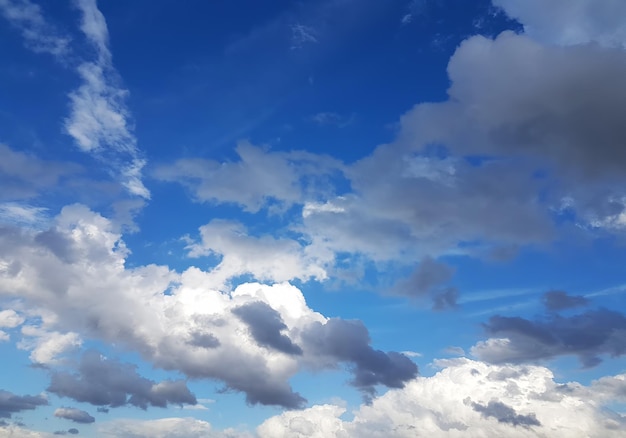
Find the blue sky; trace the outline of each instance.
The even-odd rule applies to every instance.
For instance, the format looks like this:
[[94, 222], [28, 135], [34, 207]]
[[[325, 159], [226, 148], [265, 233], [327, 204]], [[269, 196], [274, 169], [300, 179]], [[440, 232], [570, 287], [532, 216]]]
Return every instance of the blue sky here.
[[626, 219], [626, 129], [622, 119], [626, 100], [626, 3], [613, 0], [482, 0], [150, 1], [62, 1], [0, 0], [0, 337], [0, 436], [173, 437], [457, 437], [510, 436], [618, 437], [626, 427], [626, 324], [624, 258]]

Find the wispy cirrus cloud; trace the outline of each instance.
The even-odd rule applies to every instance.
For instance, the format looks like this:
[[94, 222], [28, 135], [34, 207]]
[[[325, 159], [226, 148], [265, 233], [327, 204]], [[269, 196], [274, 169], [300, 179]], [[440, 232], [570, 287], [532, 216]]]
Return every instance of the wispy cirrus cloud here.
[[142, 181], [142, 170], [146, 163], [138, 147], [133, 128], [131, 113], [126, 103], [129, 92], [122, 85], [121, 79], [113, 64], [106, 21], [95, 0], [76, 0], [75, 5], [81, 13], [80, 29], [95, 51], [95, 60], [76, 60], [70, 45], [71, 38], [60, 31], [44, 17], [41, 7], [27, 0], [0, 0], [0, 13], [15, 27], [20, 30], [27, 47], [37, 53], [50, 53], [65, 65], [74, 66], [83, 83], [77, 89], [69, 93], [70, 105], [70, 113], [64, 122], [64, 130], [73, 138], [76, 145], [81, 151], [89, 154], [104, 164], [113, 177], [119, 180], [129, 193], [146, 199], [150, 199], [150, 193]]
[[66, 35], [61, 32], [54, 26], [45, 20], [40, 6], [27, 0], [0, 0], [0, 13], [15, 27], [20, 31], [26, 46], [35, 52], [40, 53], [48, 53], [60, 58], [68, 55], [70, 51], [69, 46], [71, 39]]

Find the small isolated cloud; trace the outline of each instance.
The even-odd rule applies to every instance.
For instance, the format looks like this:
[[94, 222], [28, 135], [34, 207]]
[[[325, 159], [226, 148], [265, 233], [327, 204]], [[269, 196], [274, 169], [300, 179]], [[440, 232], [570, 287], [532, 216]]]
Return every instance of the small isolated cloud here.
[[291, 50], [299, 49], [303, 48], [304, 45], [318, 42], [317, 33], [313, 27], [312, 27], [297, 23], [290, 26], [291, 32]]
[[33, 396], [29, 395], [20, 396], [4, 390], [0, 390], [0, 418], [11, 418], [12, 414], [18, 413], [27, 410], [32, 410], [40, 406], [48, 405], [48, 399], [42, 395]]
[[20, 325], [25, 321], [24, 317], [19, 314], [11, 309], [9, 309], [0, 311], [0, 328], [14, 328]]
[[85, 411], [79, 409], [66, 407], [55, 409], [54, 416], [60, 418], [66, 419], [74, 422], [83, 424], [87, 424], [95, 422], [95, 418]]
[[391, 291], [394, 294], [411, 298], [430, 297], [433, 301], [433, 306], [435, 310], [439, 310], [456, 307], [457, 302], [457, 297], [458, 293], [456, 288], [447, 285], [454, 275], [455, 269], [445, 263], [435, 260], [431, 257], [424, 257], [409, 277], [398, 281], [393, 287]]
[[354, 115], [347, 116], [343, 116], [337, 113], [331, 112], [321, 112], [316, 114], [311, 117], [311, 121], [321, 126], [334, 126], [340, 128], [344, 128], [348, 126], [353, 123], [354, 119]]

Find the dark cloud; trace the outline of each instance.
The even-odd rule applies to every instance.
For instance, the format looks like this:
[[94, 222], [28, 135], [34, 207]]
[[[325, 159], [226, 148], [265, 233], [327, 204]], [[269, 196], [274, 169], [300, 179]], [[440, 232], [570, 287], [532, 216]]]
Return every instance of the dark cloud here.
[[541, 423], [537, 419], [535, 414], [531, 413], [527, 415], [518, 414], [513, 408], [503, 403], [496, 400], [491, 400], [487, 405], [471, 402], [471, 405], [474, 410], [480, 413], [486, 418], [495, 418], [498, 422], [510, 424], [516, 426], [528, 427], [533, 426], [541, 426]]
[[46, 398], [40, 395], [35, 396], [29, 395], [20, 396], [4, 390], [0, 390], [0, 418], [11, 418], [11, 415], [26, 410], [32, 410], [40, 406], [47, 405], [48, 401]]
[[190, 337], [189, 344], [197, 347], [208, 348], [216, 348], [220, 346], [220, 340], [212, 334], [198, 331], [194, 331], [190, 333]]
[[394, 286], [392, 290], [393, 294], [415, 298], [429, 296], [433, 302], [433, 307], [436, 311], [457, 306], [458, 291], [454, 287], [445, 286], [452, 278], [455, 272], [454, 268], [429, 256], [423, 258], [408, 278], [398, 281]]
[[279, 313], [267, 304], [260, 301], [256, 301], [233, 309], [232, 312], [244, 322], [248, 325], [251, 335], [260, 345], [280, 351], [287, 354], [298, 355], [302, 355], [302, 349], [297, 345], [292, 342], [290, 338], [281, 332], [287, 328]]
[[324, 324], [317, 322], [313, 323], [303, 332], [302, 337], [308, 347], [316, 354], [324, 356], [329, 356], [340, 362], [347, 362], [352, 365], [351, 370], [354, 377], [351, 383], [369, 395], [375, 393], [375, 386], [381, 384], [391, 388], [402, 388], [407, 381], [416, 377], [418, 373], [417, 365], [404, 355], [397, 352], [385, 352], [373, 349], [369, 344], [370, 340], [367, 328], [359, 321], [349, 321], [331, 318]]
[[79, 434], [79, 430], [75, 428], [69, 428], [67, 432], [74, 435]]
[[572, 296], [563, 291], [553, 290], [555, 291], [549, 291], [544, 294], [542, 301], [547, 310], [554, 311], [558, 311], [578, 307], [583, 307], [589, 304], [589, 300], [582, 296]]
[[109, 413], [109, 409], [105, 407], [98, 407], [97, 410], [98, 413]]
[[95, 422], [95, 418], [85, 411], [79, 409], [73, 408], [63, 407], [55, 410], [54, 415], [55, 417], [62, 418], [78, 423], [87, 424]]
[[483, 326], [489, 335], [509, 339], [505, 342], [486, 341], [478, 344], [472, 349], [472, 353], [485, 360], [494, 363], [512, 362], [517, 363], [551, 358], [564, 355], [577, 355], [584, 367], [596, 366], [601, 360], [599, 356], [607, 354], [616, 357], [626, 354], [626, 318], [623, 314], [606, 309], [598, 309], [567, 317], [551, 314], [536, 320], [530, 320], [519, 317], [494, 316]]
[[86, 402], [95, 405], [116, 407], [128, 404], [145, 409], [149, 406], [166, 407], [169, 403], [180, 404], [196, 404], [197, 400], [183, 380], [173, 381], [163, 381], [158, 383], [142, 377], [137, 372], [135, 366], [104, 358], [96, 351], [91, 350], [84, 354], [79, 365], [77, 374], [61, 373], [53, 373], [48, 391], [62, 397], [68, 397], [80, 402]]

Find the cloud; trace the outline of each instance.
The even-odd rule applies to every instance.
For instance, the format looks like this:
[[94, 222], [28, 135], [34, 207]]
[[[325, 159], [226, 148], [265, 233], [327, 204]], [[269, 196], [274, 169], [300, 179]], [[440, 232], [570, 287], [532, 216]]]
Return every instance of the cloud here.
[[203, 421], [191, 418], [163, 418], [155, 420], [126, 420], [122, 419], [109, 422], [100, 426], [98, 430], [99, 436], [121, 438], [252, 438], [251, 434], [240, 432], [230, 429], [222, 431], [214, 430], [208, 422]]
[[452, 267], [442, 262], [437, 261], [428, 256], [423, 258], [408, 278], [402, 279], [396, 282], [391, 291], [394, 294], [409, 297], [414, 299], [429, 296], [433, 299], [433, 308], [436, 310], [442, 310], [448, 308], [452, 308], [456, 306], [458, 293], [456, 288], [444, 285], [452, 279], [455, 271]]
[[88, 413], [84, 411], [73, 408], [63, 407], [55, 410], [54, 412], [54, 416], [59, 418], [63, 418], [74, 422], [83, 424], [87, 424], [95, 422], [95, 418]]
[[188, 246], [190, 256], [195, 257], [206, 255], [216, 255], [221, 257], [219, 264], [210, 272], [214, 278], [213, 284], [218, 285], [224, 284], [230, 279], [241, 275], [250, 274], [256, 279], [263, 281], [271, 281], [278, 282], [296, 279], [305, 281], [311, 279], [323, 280], [327, 277], [325, 266], [329, 261], [319, 259], [312, 254], [308, 253], [305, 247], [295, 240], [284, 238], [276, 238], [271, 235], [264, 235], [257, 237], [248, 235], [247, 229], [241, 224], [236, 222], [216, 219], [200, 228], [201, 242], [191, 242]]
[[141, 377], [133, 366], [103, 357], [98, 351], [91, 350], [84, 353], [78, 368], [78, 375], [54, 371], [51, 375], [51, 383], [46, 390], [60, 397], [67, 397], [79, 402], [85, 402], [95, 405], [117, 407], [129, 404], [145, 409], [149, 406], [165, 407], [169, 404], [197, 404], [196, 398], [187, 387], [184, 381], [168, 381], [157, 382]]
[[618, 0], [558, 0], [547, 3], [540, 0], [493, 0], [494, 5], [502, 8], [509, 16], [518, 20], [524, 24], [524, 32], [535, 39], [549, 43], [564, 45], [573, 45], [593, 42], [609, 47], [626, 47], [626, 26], [621, 18], [626, 14], [626, 5]]
[[366, 397], [374, 395], [376, 385], [384, 385], [391, 388], [403, 387], [404, 383], [418, 375], [418, 368], [408, 357], [401, 353], [395, 352], [385, 352], [373, 349], [370, 345], [369, 333], [361, 321], [350, 321], [333, 318], [324, 323], [312, 323], [302, 335], [304, 343], [322, 360], [327, 357], [332, 361], [348, 362], [354, 366], [350, 369], [353, 375], [351, 384], [363, 391]]
[[530, 427], [531, 426], [541, 426], [534, 413], [530, 413], [526, 415], [517, 414], [515, 410], [509, 406], [496, 400], [490, 400], [486, 406], [478, 403], [472, 402], [467, 398], [468, 401], [474, 410], [480, 413], [485, 417], [495, 418], [498, 422], [510, 424], [514, 426]]
[[543, 296], [543, 303], [547, 310], [554, 311], [558, 311], [578, 307], [583, 307], [589, 304], [589, 300], [582, 296], [572, 296], [563, 291], [554, 290], [546, 292]]
[[240, 142], [235, 149], [239, 160], [221, 162], [197, 158], [177, 160], [173, 165], [159, 165], [153, 174], [157, 179], [179, 183], [189, 188], [197, 202], [230, 203], [239, 205], [246, 211], [254, 213], [271, 203], [277, 203], [285, 208], [297, 203], [302, 203], [307, 187], [306, 181], [332, 172], [341, 165], [336, 161], [327, 157], [301, 152], [279, 152], [269, 151], [246, 142]]
[[0, 311], [0, 328], [14, 328], [20, 325], [25, 321], [24, 317], [20, 315], [12, 309], [9, 309]]
[[[0, 144], [0, 200], [18, 201], [34, 197], [44, 191], [48, 191], [64, 181], [70, 176], [74, 175], [81, 171], [80, 165], [44, 160], [26, 152], [14, 150], [4, 144]], [[4, 204], [6, 212], [16, 214], [15, 208], [19, 208], [21, 204]], [[27, 206], [22, 205], [22, 209], [28, 210]]]
[[81, 29], [96, 51], [97, 59], [81, 63], [77, 70], [83, 82], [81, 86], [70, 94], [71, 110], [70, 116], [65, 120], [65, 131], [74, 139], [80, 150], [93, 155], [108, 166], [110, 171], [118, 176], [122, 183], [131, 194], [147, 199], [151, 196], [141, 179], [141, 172], [146, 163], [139, 151], [130, 120], [130, 113], [125, 103], [128, 92], [120, 86], [120, 80], [112, 62], [112, 56], [108, 46], [108, 31], [104, 17], [98, 9], [95, 0], [80, 0], [75, 3], [82, 15]]
[[478, 358], [494, 363], [512, 362], [517, 363], [550, 359], [560, 356], [569, 355], [576, 355], [585, 367], [595, 366], [602, 361], [600, 356], [607, 355], [618, 357], [626, 354], [626, 317], [621, 313], [606, 309], [597, 309], [566, 317], [554, 313], [537, 320], [532, 320], [516, 317], [492, 316], [484, 326], [487, 333], [493, 337], [486, 341], [480, 341], [471, 349], [471, 353]]
[[[193, 379], [219, 379], [230, 389], [245, 392], [248, 403], [275, 404], [293, 408], [302, 406], [304, 399], [289, 385], [289, 379], [300, 370], [336, 368], [341, 363], [353, 368], [354, 382], [362, 390], [371, 391], [374, 385], [398, 386], [417, 371], [415, 365], [401, 353], [387, 353], [371, 348], [367, 329], [358, 322], [327, 318], [308, 307], [300, 290], [286, 283], [270, 285], [243, 283], [233, 289], [216, 290], [211, 272], [192, 267], [179, 274], [165, 266], [151, 265], [128, 267], [126, 261], [128, 251], [111, 221], [79, 204], [63, 208], [51, 225], [55, 237], [54, 244], [42, 245], [39, 231], [25, 230], [0, 235], [0, 266], [16, 265], [14, 269], [0, 271], [0, 295], [18, 300], [21, 307], [29, 309], [29, 318], [42, 320], [40, 326], [28, 326], [21, 331], [30, 338], [21, 341], [22, 348], [31, 349], [32, 360], [54, 363], [67, 347], [75, 347], [81, 339], [96, 339], [138, 352], [145, 360], [162, 369], [179, 371]], [[123, 403], [127, 394], [135, 395], [138, 405], [190, 402], [173, 394], [187, 394], [182, 386], [147, 385], [126, 367], [89, 353], [83, 359], [77, 375], [58, 373], [51, 383], [51, 390], [80, 400], [100, 396], [99, 404], [111, 403], [113, 394]], [[106, 377], [121, 374], [130, 387], [116, 385]], [[288, 354], [286, 338], [302, 350], [302, 354]], [[102, 388], [94, 395], [99, 379], [117, 389], [114, 393]], [[90, 369], [102, 369], [103, 378], [90, 378]], [[11, 252], [3, 252], [1, 248], [10, 248]]]
[[[346, 409], [339, 406], [327, 405], [316, 406], [302, 411], [286, 412], [265, 421], [257, 430], [261, 438], [286, 438], [304, 436], [323, 437], [327, 436], [360, 438], [433, 436], [440, 437], [468, 437], [503, 436], [510, 437], [557, 436], [585, 437], [589, 436], [620, 437], [626, 424], [623, 417], [607, 408], [606, 404], [619, 400], [614, 397], [598, 398], [599, 391], [596, 386], [574, 385], [580, 392], [564, 391], [549, 369], [537, 366], [495, 365], [464, 359], [437, 362], [443, 369], [431, 377], [418, 377], [410, 381], [401, 389], [393, 389], [356, 410], [352, 421], [340, 418]], [[495, 375], [508, 377], [495, 379]]]
[[248, 325], [253, 338], [261, 345], [289, 354], [298, 355], [302, 355], [302, 349], [297, 345], [292, 342], [290, 338], [281, 332], [287, 328], [278, 312], [265, 303], [260, 301], [243, 304], [230, 311], [237, 316]]
[[311, 120], [321, 126], [335, 126], [339, 128], [345, 128], [353, 122], [355, 117], [354, 114], [348, 117], [343, 116], [337, 113], [331, 112], [321, 112], [312, 116]]
[[67, 56], [70, 52], [69, 45], [71, 41], [69, 37], [63, 34], [50, 23], [45, 20], [40, 6], [27, 0], [0, 0], [0, 13], [15, 27], [20, 31], [27, 47], [31, 50], [38, 53], [47, 53], [60, 58]]
[[297, 23], [290, 26], [291, 32], [292, 33], [291, 40], [291, 50], [299, 49], [303, 48], [304, 45], [318, 42], [317, 32], [310, 26], [305, 25]]
[[48, 401], [46, 397], [42, 395], [33, 396], [29, 395], [20, 396], [4, 390], [0, 390], [0, 418], [11, 418], [12, 414], [18, 413], [27, 410], [33, 410], [40, 406], [48, 405]]

